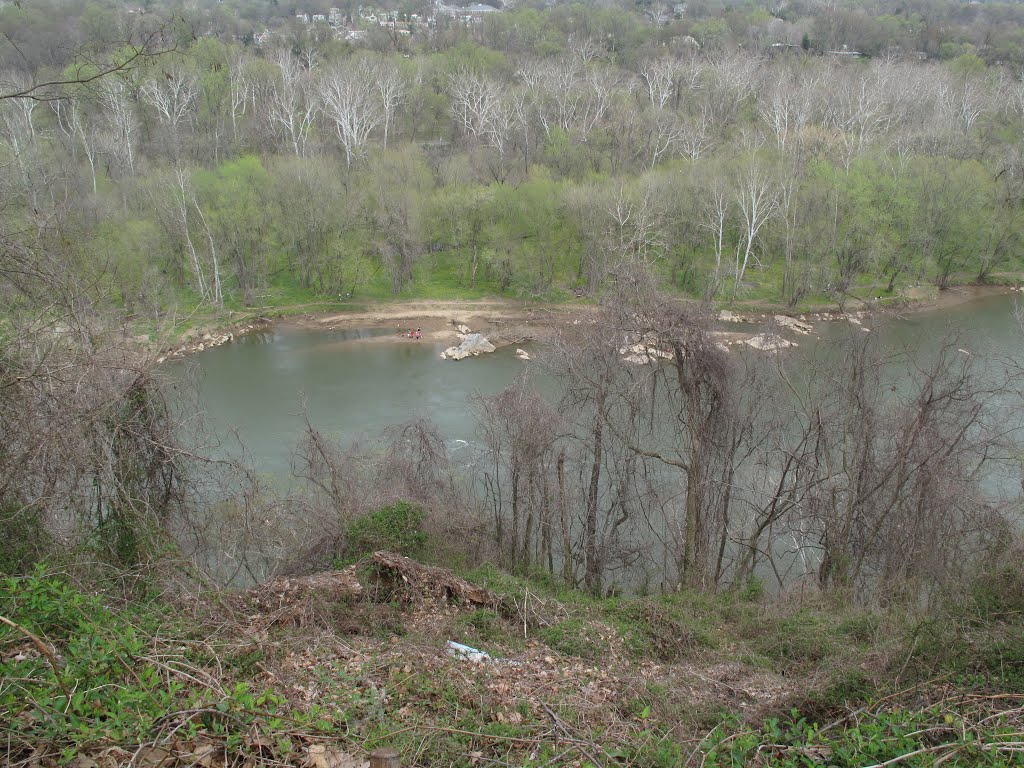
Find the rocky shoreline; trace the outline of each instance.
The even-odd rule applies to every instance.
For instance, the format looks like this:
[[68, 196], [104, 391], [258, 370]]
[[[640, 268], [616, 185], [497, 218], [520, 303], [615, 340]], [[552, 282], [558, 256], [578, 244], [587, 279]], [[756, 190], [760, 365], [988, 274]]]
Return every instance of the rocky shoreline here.
[[183, 341], [161, 353], [155, 361], [159, 364], [169, 360], [180, 359], [199, 352], [223, 345], [249, 333], [262, 331], [274, 326], [275, 320], [264, 316], [260, 316], [243, 324], [233, 326], [231, 330], [216, 330], [196, 329], [186, 334]]
[[[391, 343], [408, 341], [408, 329], [421, 328], [424, 340], [450, 345], [442, 356], [446, 359], [460, 359], [473, 354], [450, 356], [465, 341], [466, 329], [471, 327], [495, 348], [541, 339], [562, 324], [577, 324], [587, 321], [579, 317], [594, 310], [593, 304], [569, 303], [543, 306], [510, 300], [486, 301], [413, 301], [387, 305], [360, 312], [307, 315], [258, 316], [220, 329], [201, 328], [191, 331], [177, 344], [160, 352], [157, 363], [177, 359], [228, 343], [248, 333], [264, 331], [279, 324], [326, 330], [361, 327], [367, 328], [394, 327], [396, 333], [356, 340], [352, 343]], [[786, 314], [770, 307], [748, 311], [720, 310], [717, 320], [723, 325], [769, 326], [768, 330], [715, 330], [716, 339], [726, 348], [741, 344], [764, 351], [775, 351], [799, 344], [781, 335], [783, 331], [795, 335], [816, 335], [814, 329], [818, 323], [846, 322], [870, 333], [869, 320], [890, 313], [939, 311], [967, 302], [991, 296], [1024, 291], [1018, 288], [999, 286], [969, 286], [949, 289], [933, 300], [910, 299], [900, 308], [873, 307], [862, 302], [857, 310], [827, 309], [808, 313]], [[524, 352], [519, 359], [528, 359], [528, 353]]]

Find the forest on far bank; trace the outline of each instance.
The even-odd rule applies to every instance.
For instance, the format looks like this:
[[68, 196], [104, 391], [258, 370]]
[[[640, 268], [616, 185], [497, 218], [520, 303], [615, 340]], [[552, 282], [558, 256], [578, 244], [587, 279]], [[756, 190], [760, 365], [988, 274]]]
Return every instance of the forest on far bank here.
[[0, 94], [0, 161], [3, 237], [21, 254], [41, 251], [75, 278], [83, 302], [123, 308], [138, 322], [152, 326], [189, 312], [322, 300], [350, 293], [357, 299], [502, 295], [548, 299], [599, 294], [609, 275], [636, 261], [648, 265], [667, 288], [683, 296], [790, 306], [900, 295], [909, 286], [1015, 281], [1021, 272], [1024, 107], [1018, 6], [855, 6], [843, 12], [822, 4], [685, 4], [668, 8], [567, 5], [500, 10], [470, 24], [413, 5], [379, 13], [391, 26], [345, 5], [336, 25], [307, 22], [254, 6], [130, 7], [72, 3], [49, 15], [45, 3], [0, 8]]

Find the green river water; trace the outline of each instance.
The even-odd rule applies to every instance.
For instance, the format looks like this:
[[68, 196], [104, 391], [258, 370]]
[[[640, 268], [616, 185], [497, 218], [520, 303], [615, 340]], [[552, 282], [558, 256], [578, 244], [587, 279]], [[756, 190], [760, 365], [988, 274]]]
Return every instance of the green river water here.
[[[428, 417], [440, 427], [454, 455], [475, 439], [475, 426], [467, 401], [473, 393], [496, 394], [532, 363], [517, 360], [514, 348], [506, 347], [493, 354], [458, 362], [444, 361], [439, 357], [444, 345], [424, 341], [372, 339], [391, 330], [310, 330], [282, 324], [170, 365], [171, 372], [179, 376], [187, 364], [197, 366], [200, 401], [214, 431], [223, 434], [235, 429], [256, 470], [284, 479], [288, 473], [290, 452], [303, 428], [304, 410], [315, 427], [344, 441], [378, 434], [384, 427], [419, 417]], [[976, 299], [940, 310], [912, 313], [896, 319], [864, 321], [887, 342], [927, 351], [950, 329], [961, 332], [963, 349], [977, 355], [992, 350], [1018, 357], [1024, 353], [1024, 336], [1014, 316], [1016, 295], [999, 295]], [[798, 356], [817, 351], [841, 352], [842, 340], [850, 334], [849, 323], [816, 323], [816, 336], [791, 336], [801, 346], [783, 353]], [[554, 387], [541, 378], [541, 388], [554, 395]]]

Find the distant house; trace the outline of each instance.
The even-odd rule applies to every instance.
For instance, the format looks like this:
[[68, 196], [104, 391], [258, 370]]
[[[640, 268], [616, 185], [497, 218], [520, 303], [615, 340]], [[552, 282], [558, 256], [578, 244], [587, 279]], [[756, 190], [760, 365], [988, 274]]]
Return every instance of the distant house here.
[[312, 23], [327, 23], [327, 16], [323, 14], [313, 14], [312, 19]]
[[303, 22], [307, 24], [310, 23], [310, 18], [308, 13], [296, 13], [296, 19]]
[[341, 26], [342, 22], [342, 14], [340, 8], [332, 7], [329, 12], [328, 21], [331, 26]]
[[824, 55], [840, 58], [858, 58], [863, 55], [861, 52], [849, 50], [847, 45], [843, 45], [841, 50], [836, 50], [826, 51]]
[[799, 45], [788, 43], [777, 42], [770, 45], [769, 52], [771, 55], [775, 55], [783, 53], [801, 51], [802, 47]]
[[479, 21], [491, 14], [499, 12], [499, 9], [492, 6], [481, 3], [475, 3], [465, 7], [449, 6], [442, 3], [437, 3], [436, 10], [437, 13], [459, 19], [467, 23], [474, 23]]

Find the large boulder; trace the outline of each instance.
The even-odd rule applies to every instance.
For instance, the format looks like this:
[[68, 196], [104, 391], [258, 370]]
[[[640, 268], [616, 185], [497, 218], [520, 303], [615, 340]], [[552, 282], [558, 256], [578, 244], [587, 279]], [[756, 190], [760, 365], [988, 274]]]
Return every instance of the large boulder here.
[[775, 314], [774, 319], [778, 325], [806, 335], [813, 331], [813, 326], [807, 322], [788, 316]]
[[458, 361], [464, 359], [469, 356], [474, 356], [495, 351], [496, 347], [492, 344], [480, 333], [472, 333], [467, 335], [460, 345], [456, 347], [450, 347], [444, 351], [441, 355], [443, 359], [454, 360]]

